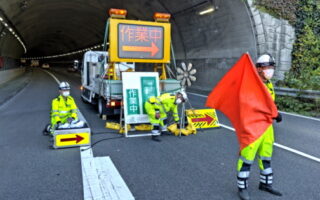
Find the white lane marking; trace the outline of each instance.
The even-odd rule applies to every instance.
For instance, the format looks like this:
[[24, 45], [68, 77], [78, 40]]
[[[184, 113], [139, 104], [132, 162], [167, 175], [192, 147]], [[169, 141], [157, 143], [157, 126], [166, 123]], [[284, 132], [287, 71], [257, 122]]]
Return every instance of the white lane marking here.
[[110, 158], [111, 157], [98, 157], [94, 158], [91, 148], [89, 149], [86, 147], [80, 147], [81, 155], [81, 160], [83, 176], [83, 180], [84, 200], [97, 200], [95, 199], [104, 200], [133, 200], [135, 199], [124, 181]]
[[310, 159], [320, 163], [320, 158], [315, 157], [297, 150], [291, 148], [277, 143], [274, 143], [274, 145], [278, 147], [291, 152], [302, 156]]
[[205, 95], [197, 94], [198, 93], [187, 92], [188, 94], [192, 94], [193, 95], [202, 97], [207, 98], [209, 96]]
[[120, 174], [109, 156], [105, 157], [98, 157], [94, 158], [96, 164], [99, 177], [101, 185], [104, 190], [102, 191], [108, 191], [112, 197], [111, 199], [128, 200], [133, 200], [135, 199], [129, 189], [125, 182], [122, 178]]
[[[84, 200], [133, 200], [135, 199], [124, 181], [109, 157], [100, 157], [94, 158], [93, 156], [92, 149], [87, 147], [81, 147], [80, 150], [81, 162]], [[47, 73], [59, 84], [61, 82], [52, 73], [45, 71]], [[79, 115], [83, 116], [79, 109]]]
[[45, 70], [41, 70], [47, 73], [59, 84], [60, 84], [60, 82], [52, 73]]
[[303, 118], [317, 121], [320, 121], [320, 119], [312, 117], [305, 116], [293, 113], [283, 112], [285, 111], [281, 111], [279, 112], [285, 114], [289, 115]]
[[233, 128], [220, 123], [219, 124], [220, 126], [226, 128], [227, 129], [235, 132], [235, 129]]
[[[316, 157], [302, 152], [286, 146], [276, 143], [274, 143], [274, 146], [278, 146], [277, 147], [288, 151], [304, 157], [320, 163], [320, 158], [318, 158]], [[222, 124], [220, 124], [220, 126], [232, 131], [235, 131], [235, 129], [226, 125]]]
[[[286, 146], [276, 143], [273, 144], [279, 148], [283, 149], [296, 154], [315, 161], [320, 163], [320, 158], [318, 158], [316, 157], [302, 152]], [[320, 121], [320, 119], [304, 116], [296, 114], [289, 113], [281, 111], [280, 112], [282, 113], [298, 117], [309, 119], [313, 120]], [[235, 131], [235, 129], [231, 127], [221, 124], [220, 125], [220, 126], [230, 130], [233, 131]], [[208, 98], [206, 97], [208, 96], [199, 94], [195, 93], [192, 93], [188, 92], [188, 93], [196, 96]]]
[[[318, 118], [310, 117], [297, 114], [285, 112], [283, 111], [278, 111], [281, 113], [294, 116], [303, 118], [317, 121], [320, 121], [320, 119]], [[206, 98], [209, 96], [205, 95], [197, 94], [198, 93], [187, 92], [187, 93], [197, 96]]]

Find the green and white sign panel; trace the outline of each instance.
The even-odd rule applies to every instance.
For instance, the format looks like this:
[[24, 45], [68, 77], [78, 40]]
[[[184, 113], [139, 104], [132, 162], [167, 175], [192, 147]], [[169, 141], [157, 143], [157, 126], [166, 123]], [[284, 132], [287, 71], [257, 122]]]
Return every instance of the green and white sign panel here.
[[159, 87], [159, 76], [158, 72], [122, 72], [123, 92], [124, 106], [125, 124], [150, 123], [144, 107], [145, 102], [152, 96], [157, 96], [160, 94]]

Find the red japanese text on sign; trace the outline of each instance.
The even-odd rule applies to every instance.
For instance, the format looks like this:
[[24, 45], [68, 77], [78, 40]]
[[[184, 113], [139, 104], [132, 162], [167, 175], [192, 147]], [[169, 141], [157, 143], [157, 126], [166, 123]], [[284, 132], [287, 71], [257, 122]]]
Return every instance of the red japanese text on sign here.
[[156, 42], [162, 39], [163, 36], [162, 35], [163, 32], [161, 30], [146, 26], [137, 26], [123, 25], [120, 30], [121, 34], [121, 38], [120, 38], [123, 43], [124, 41], [131, 42], [147, 42], [151, 41]]

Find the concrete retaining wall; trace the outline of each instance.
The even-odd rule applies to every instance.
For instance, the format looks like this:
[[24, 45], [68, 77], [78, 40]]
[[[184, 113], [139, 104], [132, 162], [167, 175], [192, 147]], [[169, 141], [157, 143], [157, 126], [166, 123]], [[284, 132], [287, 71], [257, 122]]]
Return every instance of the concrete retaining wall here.
[[10, 69], [8, 70], [0, 71], [0, 84], [2, 84], [8, 81], [13, 79], [18, 76], [24, 73], [25, 72], [25, 68], [24, 67], [22, 68]]
[[289, 24], [287, 20], [278, 19], [266, 13], [259, 11], [253, 4], [253, 0], [247, 0], [248, 5], [250, 9], [251, 15], [252, 20], [255, 31], [255, 35], [257, 43], [257, 51], [258, 55], [260, 55], [267, 52], [271, 54], [275, 57], [277, 66], [275, 77], [276, 80], [283, 80], [285, 72], [289, 71], [291, 67], [291, 63], [292, 59], [291, 53], [293, 48], [293, 44], [295, 40], [295, 29]]

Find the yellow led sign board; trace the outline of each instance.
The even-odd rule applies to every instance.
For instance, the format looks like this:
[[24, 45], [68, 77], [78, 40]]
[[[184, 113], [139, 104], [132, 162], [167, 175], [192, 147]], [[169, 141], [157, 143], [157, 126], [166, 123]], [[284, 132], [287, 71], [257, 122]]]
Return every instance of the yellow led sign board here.
[[142, 21], [131, 20], [115, 19], [110, 19], [110, 23], [109, 42], [110, 43], [109, 50], [110, 62], [129, 62], [152, 63], [169, 63], [170, 61], [171, 26], [170, 23], [165, 23]]
[[83, 146], [90, 145], [90, 133], [89, 133], [83, 132], [85, 133], [79, 133], [61, 134], [55, 135], [54, 142], [54, 148], [61, 148], [68, 147]]

